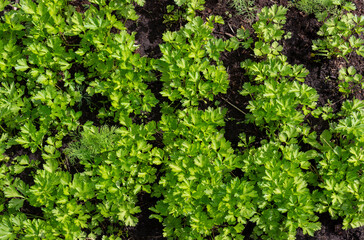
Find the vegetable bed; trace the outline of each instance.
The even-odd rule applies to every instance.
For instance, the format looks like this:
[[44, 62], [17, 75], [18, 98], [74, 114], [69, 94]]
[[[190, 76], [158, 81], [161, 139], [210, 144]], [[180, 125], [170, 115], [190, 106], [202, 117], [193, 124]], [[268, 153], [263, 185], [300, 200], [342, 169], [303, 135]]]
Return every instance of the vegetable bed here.
[[0, 213], [0, 239], [286, 239], [364, 239], [364, 103], [363, 99], [364, 5], [363, 1], [327, 0], [233, 0], [229, 1], [177, 0], [81, 0], [0, 0]]

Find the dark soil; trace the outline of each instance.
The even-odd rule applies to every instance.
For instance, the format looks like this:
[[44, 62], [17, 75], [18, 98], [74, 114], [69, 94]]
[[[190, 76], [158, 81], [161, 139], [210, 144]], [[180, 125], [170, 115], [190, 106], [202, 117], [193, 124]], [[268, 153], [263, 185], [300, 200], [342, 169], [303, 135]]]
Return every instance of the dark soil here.
[[136, 37], [135, 35], [136, 43], [140, 46], [138, 50], [141, 56], [147, 55], [149, 57], [155, 58], [159, 58], [162, 56], [159, 47], [159, 45], [163, 43], [162, 36], [166, 30], [166, 26], [163, 22], [163, 15], [168, 13], [166, 9], [168, 5], [174, 5], [174, 0], [161, 0], [159, 1], [153, 0], [147, 1], [143, 7], [137, 6], [135, 8], [140, 18], [136, 21], [127, 21], [126, 26], [128, 29], [129, 33], [136, 32]]
[[357, 228], [355, 229], [343, 230], [342, 227], [342, 220], [332, 220], [329, 215], [330, 214], [324, 214], [320, 216], [319, 215], [320, 219], [319, 221], [323, 224], [321, 230], [317, 231], [313, 237], [308, 236], [303, 234], [301, 229], [297, 230], [296, 240], [363, 240], [364, 238], [364, 227]]
[[[313, 40], [318, 38], [317, 32], [321, 25], [313, 15], [306, 15], [295, 8], [288, 8], [287, 19], [284, 30], [292, 33], [292, 37], [282, 43], [284, 48], [283, 52], [287, 57], [290, 64], [302, 64], [310, 73], [306, 79], [305, 83], [316, 89], [319, 95], [318, 106], [324, 106], [330, 101], [334, 111], [338, 111], [344, 98], [338, 90], [337, 76], [339, 68], [343, 66], [349, 67], [343, 59], [328, 59], [311, 57]], [[230, 87], [227, 93], [216, 96], [215, 100], [220, 101], [220, 106], [228, 109], [225, 131], [225, 137], [232, 143], [232, 147], [237, 148], [240, 133], [244, 132], [249, 136], [255, 136], [258, 143], [265, 138], [265, 133], [254, 126], [243, 123], [249, 98], [241, 96], [239, 92], [244, 82], [248, 80], [243, 69], [240, 67], [240, 63], [251, 56], [251, 52], [243, 48], [232, 52], [224, 52], [220, 55], [229, 75]], [[127, 21], [128, 30], [137, 32], [136, 40], [140, 47], [138, 51], [141, 55], [145, 55], [152, 58], [160, 58], [161, 54], [158, 45], [163, 43], [162, 35], [166, 30], [175, 31], [181, 27], [181, 22], [167, 29], [163, 21], [163, 16], [166, 12], [167, 5], [174, 5], [173, 0], [150, 0], [142, 7], [135, 7], [140, 17], [137, 22]], [[223, 17], [225, 24], [216, 26], [213, 34], [218, 38], [227, 39], [235, 35], [237, 30], [242, 27], [251, 30], [251, 23], [242, 16], [238, 15], [235, 9], [231, 8], [229, 1], [215, 0], [207, 0], [204, 11], [198, 13], [201, 17], [205, 18], [211, 15], [219, 15]], [[328, 214], [319, 215], [322, 229], [316, 232], [314, 238], [303, 234], [299, 228], [295, 239], [302, 240], [311, 240], [315, 239], [326, 240], [364, 240], [364, 227], [347, 230], [342, 230], [342, 219], [332, 220]], [[156, 200], [147, 195], [140, 196], [142, 212], [139, 217], [139, 222], [137, 226], [129, 229], [129, 239], [164, 239], [162, 235], [163, 227], [158, 221], [148, 219], [151, 212], [147, 209], [154, 204]], [[278, 4], [288, 7], [290, 0], [256, 0], [258, 12], [262, 7]], [[354, 66], [360, 74], [364, 74], [364, 59], [352, 53], [349, 57], [350, 64]], [[310, 118], [308, 122], [317, 132], [321, 132], [328, 127], [328, 123], [321, 119]], [[364, 15], [364, 2], [360, 0], [353, 0], [357, 7], [356, 14]], [[248, 223], [243, 234], [249, 240], [254, 224]], [[152, 91], [158, 93], [162, 86], [158, 81], [150, 86]], [[363, 92], [357, 91], [350, 97], [364, 98]], [[158, 100], [165, 101], [159, 94], [156, 94]], [[160, 115], [156, 114], [154, 120], [158, 121]], [[201, 108], [207, 107], [210, 103], [205, 103]]]
[[139, 223], [134, 227], [128, 228], [128, 233], [129, 237], [128, 239], [152, 240], [161, 239], [165, 239], [163, 236], [163, 228], [161, 224], [157, 219], [149, 219], [149, 216], [154, 213], [148, 208], [155, 206], [158, 199], [151, 197], [149, 194], [143, 193], [138, 196], [139, 207], [141, 208], [141, 212], [138, 217]]

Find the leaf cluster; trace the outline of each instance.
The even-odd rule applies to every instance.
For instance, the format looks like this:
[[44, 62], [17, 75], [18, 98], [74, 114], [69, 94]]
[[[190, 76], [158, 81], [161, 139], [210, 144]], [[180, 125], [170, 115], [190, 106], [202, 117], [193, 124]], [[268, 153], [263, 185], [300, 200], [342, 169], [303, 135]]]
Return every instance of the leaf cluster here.
[[315, 41], [314, 39], [312, 49], [317, 52], [318, 55], [322, 55], [330, 58], [333, 56], [338, 56], [343, 58], [348, 61], [345, 56], [355, 51], [359, 56], [364, 56], [364, 49], [363, 45], [364, 41], [362, 38], [364, 21], [364, 17], [362, 16], [355, 15], [351, 13], [347, 13], [347, 14], [334, 17], [328, 19], [321, 27], [318, 33], [322, 38]]
[[314, 14], [316, 18], [320, 21], [324, 21], [328, 16], [338, 16], [341, 14], [342, 10], [347, 10], [352, 9], [354, 5], [351, 1], [341, 0], [301, 0], [297, 1], [294, 1], [293, 5], [299, 9], [307, 14]]
[[208, 99], [212, 100], [214, 95], [221, 93], [226, 93], [228, 87], [227, 72], [220, 59], [219, 53], [226, 50], [236, 49], [240, 44], [236, 41], [231, 40], [225, 41], [215, 38], [211, 35], [214, 27], [214, 23], [223, 24], [222, 17], [209, 17], [205, 23], [202, 18], [196, 17], [177, 32], [172, 32], [168, 31], [162, 36], [165, 43], [160, 45], [160, 47], [163, 57], [156, 62], [155, 69], [161, 72], [161, 80], [163, 84], [162, 96], [168, 97], [172, 101], [176, 101], [180, 100], [183, 106], [196, 106], [200, 100]]
[[[284, 31], [287, 8], [275, 5], [263, 8], [252, 26], [254, 37], [242, 28], [235, 37], [223, 40], [214, 36], [215, 24], [225, 24], [218, 15], [204, 19], [196, 15], [203, 8], [204, 0], [175, 0], [176, 5], [185, 12], [179, 14], [188, 22], [176, 32], [165, 31], [160, 47], [162, 55], [158, 60], [139, 55], [134, 33], [129, 33], [124, 25], [126, 18], [134, 22], [137, 18], [133, 0], [92, 0], [83, 13], [64, 0], [22, 0], [10, 7], [9, 1], [0, 1], [0, 9], [4, 10], [0, 24], [0, 164], [0, 239], [124, 239], [130, 226], [136, 226], [141, 209], [140, 195], [152, 195], [158, 202], [150, 208], [152, 215], [164, 225], [164, 237], [183, 239], [243, 239], [243, 231], [249, 221], [254, 222], [253, 237], [261, 239], [294, 239], [298, 228], [312, 236], [320, 227], [317, 214], [328, 212], [333, 218], [342, 218], [344, 228], [363, 226], [364, 181], [363, 170], [364, 102], [350, 97], [359, 88], [363, 88], [362, 76], [354, 67], [342, 68], [339, 73], [339, 89], [346, 95], [340, 109], [335, 113], [329, 102], [325, 105], [317, 107], [318, 95], [316, 90], [306, 84], [305, 79], [309, 73], [303, 66], [290, 64], [282, 52], [284, 40], [291, 36]], [[240, 93], [249, 99], [243, 121], [266, 132], [262, 139], [243, 131], [237, 149], [225, 138], [226, 110], [217, 100], [229, 89], [228, 73], [219, 57], [222, 52], [235, 50], [240, 51], [242, 46], [254, 55], [240, 64], [247, 75]], [[323, 37], [313, 44], [316, 49], [327, 56], [344, 56], [354, 51], [361, 55], [363, 17], [347, 14], [326, 19], [319, 33]], [[329, 122], [329, 127], [322, 132], [310, 123], [312, 117]], [[160, 100], [156, 98], [148, 87], [155, 81], [161, 82]], [[160, 109], [161, 117], [156, 123], [147, 118], [154, 109]], [[96, 121], [84, 121], [93, 113]], [[210, 106], [202, 108], [200, 103], [208, 101]], [[135, 118], [142, 118], [141, 123], [136, 123]], [[35, 207], [39, 212], [28, 212]], [[353, 9], [348, 3], [344, 8]], [[144, 1], [135, 1], [140, 6]]]

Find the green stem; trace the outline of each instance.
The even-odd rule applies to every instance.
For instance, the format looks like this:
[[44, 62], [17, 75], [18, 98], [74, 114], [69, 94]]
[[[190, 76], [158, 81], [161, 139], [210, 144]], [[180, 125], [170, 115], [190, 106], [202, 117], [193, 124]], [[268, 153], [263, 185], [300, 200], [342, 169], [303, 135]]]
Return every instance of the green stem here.
[[4, 132], [6, 132], [4, 128], [3, 128], [1, 124], [0, 127]]

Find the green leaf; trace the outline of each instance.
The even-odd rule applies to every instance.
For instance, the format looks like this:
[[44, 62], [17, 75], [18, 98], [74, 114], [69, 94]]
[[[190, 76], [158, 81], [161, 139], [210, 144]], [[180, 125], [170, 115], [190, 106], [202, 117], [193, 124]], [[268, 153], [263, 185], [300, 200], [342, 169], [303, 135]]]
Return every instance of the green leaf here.
[[4, 189], [4, 191], [5, 197], [10, 198], [18, 197], [20, 198], [24, 198], [24, 196], [20, 194], [16, 188], [14, 187], [16, 186], [11, 185], [10, 186]]
[[344, 9], [349, 12], [349, 11], [353, 11], [356, 10], [356, 5], [352, 2], [346, 1], [343, 7], [343, 9]]
[[90, 3], [98, 4], [98, 5], [102, 6], [106, 5], [105, 0], [89, 0]]
[[178, 166], [175, 164], [171, 164], [169, 165], [172, 170], [172, 171], [177, 172], [177, 173], [182, 171], [182, 168]]
[[20, 0], [20, 4], [21, 8], [25, 13], [30, 14], [35, 14], [37, 8], [36, 7], [35, 3], [31, 0]]
[[98, 17], [89, 17], [85, 22], [84, 27], [93, 30], [97, 30], [97, 29], [106, 27], [108, 24], [108, 22], [100, 17], [101, 16], [96, 16]]
[[68, 63], [68, 62], [61, 58], [54, 58], [56, 62], [60, 65], [60, 69], [63, 71], [65, 71], [71, 68], [72, 64]]
[[126, 226], [136, 226], [136, 225], [138, 221], [138, 220], [137, 218], [132, 216], [128, 216], [125, 221]]
[[26, 170], [26, 166], [13, 165], [15, 166], [13, 166], [14, 168], [14, 173], [17, 174], [18, 174], [24, 171], [25, 168]]
[[2, 223], [0, 223], [0, 240], [15, 240], [17, 238], [17, 234], [13, 232], [13, 230], [10, 222], [8, 222], [8, 221], [4, 223], [4, 219]]
[[331, 142], [332, 135], [330, 131], [326, 130], [325, 129], [321, 135], [320, 134], [320, 139], [323, 144], [323, 147], [328, 147], [333, 150], [333, 146], [335, 146]]
[[[160, 222], [163, 222], [163, 217], [157, 214], [151, 214], [150, 217], [152, 219], [156, 219]], [[157, 210], [155, 208], [150, 208], [150, 210], [154, 211], [152, 210], [154, 209], [155, 212], [157, 212]]]
[[319, 222], [308, 222], [308, 223], [304, 225], [306, 226], [301, 226], [304, 234], [307, 234], [311, 236], [314, 236], [314, 233], [319, 230], [321, 229], [321, 223]]
[[23, 71], [22, 72], [26, 71], [29, 67], [27, 64], [26, 59], [19, 59], [18, 61], [17, 59], [17, 64], [15, 65], [15, 69], [19, 71]]
[[356, 69], [352, 66], [350, 66], [350, 68], [349, 66], [347, 70], [349, 75], [354, 75], [356, 73]]
[[5, 0], [1, 0], [0, 3], [0, 11], [1, 13], [4, 9], [10, 2], [7, 0], [3, 1]]
[[48, 159], [44, 165], [43, 163], [43, 166], [44, 170], [45, 170], [51, 173], [55, 173], [58, 168], [58, 164], [57, 160], [53, 159]]
[[10, 200], [8, 204], [8, 207], [12, 209], [19, 210], [22, 206], [23, 208], [23, 206], [25, 199], [22, 199], [14, 198]]

